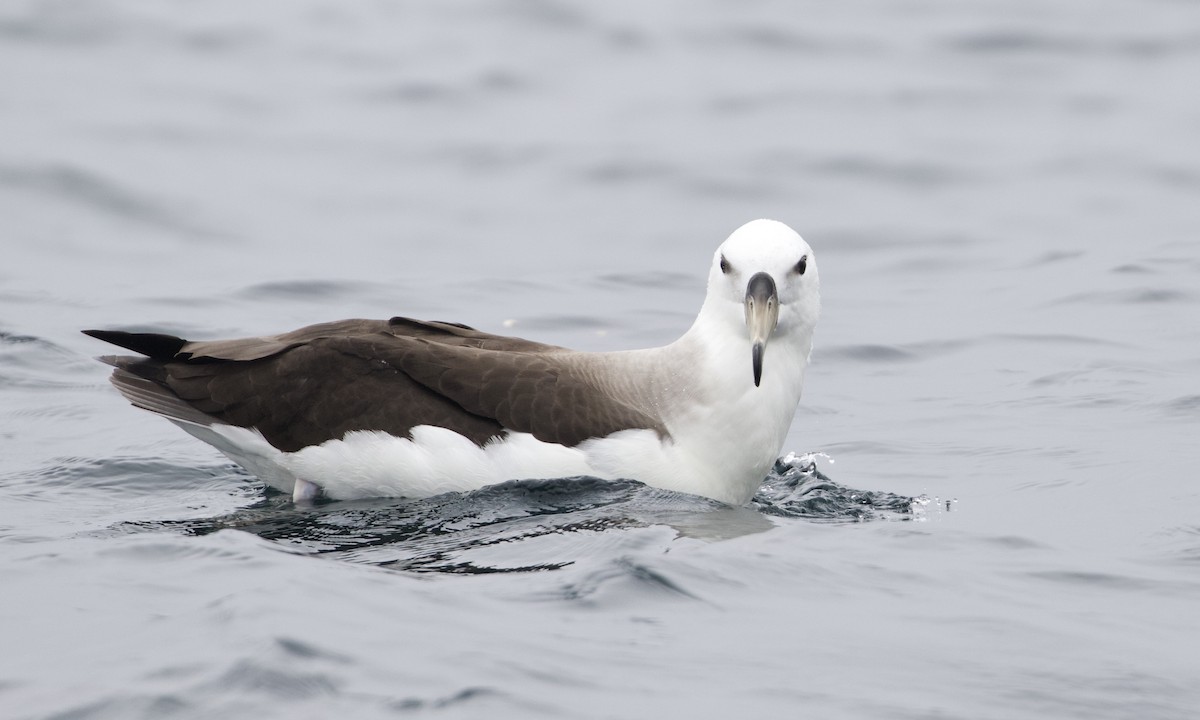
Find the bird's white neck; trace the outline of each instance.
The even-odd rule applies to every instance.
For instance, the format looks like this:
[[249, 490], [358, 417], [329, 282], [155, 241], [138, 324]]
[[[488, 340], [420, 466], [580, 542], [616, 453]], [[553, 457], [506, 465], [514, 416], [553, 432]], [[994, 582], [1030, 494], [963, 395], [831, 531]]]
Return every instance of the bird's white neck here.
[[663, 349], [665, 364], [677, 368], [676, 386], [680, 394], [669, 416], [668, 428], [677, 438], [687, 438], [689, 457], [695, 457], [697, 467], [690, 469], [695, 477], [707, 476], [706, 484], [717, 485], [703, 493], [739, 504], [749, 500], [778, 457], [800, 400], [803, 380], [812, 344], [812, 327], [781, 326], [766, 348], [761, 383], [755, 387], [752, 370], [751, 347], [744, 323], [729, 323], [727, 318], [715, 318], [702, 311], [695, 324], [677, 341]]

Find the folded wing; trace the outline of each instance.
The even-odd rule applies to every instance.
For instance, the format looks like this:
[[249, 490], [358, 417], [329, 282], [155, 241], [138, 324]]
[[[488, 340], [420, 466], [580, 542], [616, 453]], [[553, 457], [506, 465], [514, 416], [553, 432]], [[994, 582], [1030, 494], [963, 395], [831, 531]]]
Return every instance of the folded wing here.
[[341, 437], [353, 430], [377, 430], [405, 438], [418, 424], [445, 427], [481, 445], [510, 431], [531, 433], [540, 440], [569, 446], [623, 429], [646, 428], [666, 434], [660, 422], [638, 408], [607, 393], [603, 382], [590, 375], [581, 355], [559, 347], [485, 333], [461, 325], [394, 318], [389, 321], [352, 320], [316, 325], [278, 336], [222, 341], [191, 342], [168, 335], [86, 331], [90, 335], [148, 356], [144, 358], [125, 356], [103, 358], [116, 367], [111, 381], [135, 405], [182, 422], [204, 424], [223, 423], [259, 430], [271, 445], [288, 452]]

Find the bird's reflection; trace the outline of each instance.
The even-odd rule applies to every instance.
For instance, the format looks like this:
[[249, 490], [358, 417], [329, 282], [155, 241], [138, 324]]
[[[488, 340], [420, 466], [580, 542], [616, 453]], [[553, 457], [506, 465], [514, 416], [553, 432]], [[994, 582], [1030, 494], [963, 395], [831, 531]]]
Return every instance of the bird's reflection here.
[[787, 517], [824, 521], [862, 521], [885, 515], [897, 520], [911, 517], [912, 498], [884, 493], [867, 493], [840, 486], [818, 471], [810, 458], [789, 458], [779, 461], [750, 506], [734, 507], [704, 498], [652, 488], [636, 481], [607, 481], [591, 478], [514, 481], [467, 493], [452, 493], [416, 501], [389, 499], [321, 502], [298, 506], [283, 494], [266, 495], [262, 501], [225, 516], [157, 524], [193, 534], [206, 534], [230, 528], [252, 533], [296, 552], [330, 556], [408, 571], [468, 574], [552, 570], [571, 564], [584, 553], [595, 552], [598, 545], [621, 543], [634, 529], [669, 528], [673, 537], [713, 542], [768, 531]]

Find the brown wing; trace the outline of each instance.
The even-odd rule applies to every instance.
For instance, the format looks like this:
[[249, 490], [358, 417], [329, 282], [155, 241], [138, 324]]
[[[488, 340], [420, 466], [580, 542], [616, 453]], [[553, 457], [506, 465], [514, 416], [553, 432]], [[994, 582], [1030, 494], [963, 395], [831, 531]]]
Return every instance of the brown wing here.
[[164, 335], [85, 331], [90, 335], [151, 356], [147, 359], [115, 356], [104, 360], [118, 367], [111, 380], [135, 405], [185, 422], [211, 421], [258, 429], [273, 446], [288, 452], [340, 437], [353, 430], [377, 430], [404, 437], [418, 424], [446, 427], [481, 445], [508, 430], [533, 433], [540, 440], [570, 445], [633, 426], [663, 430], [652, 418], [608, 396], [577, 367], [563, 348], [480, 332], [465, 326], [394, 318], [389, 321], [352, 320], [311, 326], [284, 335], [226, 341], [190, 342]]
[[665, 427], [658, 419], [613, 395], [580, 358], [581, 354], [526, 353], [480, 348], [451, 346], [415, 339], [399, 353], [386, 353], [386, 361], [399, 367], [406, 375], [441, 396], [452, 400], [467, 412], [494, 419], [507, 429], [529, 433], [539, 440], [572, 446], [591, 438], [603, 436], [626, 429], [653, 429], [663, 437], [667, 435]]

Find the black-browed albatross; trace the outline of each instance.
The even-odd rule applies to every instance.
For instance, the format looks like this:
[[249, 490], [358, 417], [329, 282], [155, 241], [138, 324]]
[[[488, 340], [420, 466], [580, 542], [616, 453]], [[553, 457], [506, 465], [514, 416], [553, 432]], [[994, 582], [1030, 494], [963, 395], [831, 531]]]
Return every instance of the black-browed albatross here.
[[144, 355], [99, 358], [115, 367], [111, 381], [133, 405], [164, 416], [292, 498], [424, 497], [450, 491], [465, 491], [508, 480], [584, 476], [635, 479], [657, 487], [705, 496], [736, 505], [749, 501], [777, 458], [798, 405], [820, 305], [817, 266], [810, 246], [786, 224], [758, 219], [734, 231], [714, 253], [705, 300], [694, 324], [679, 340], [660, 348], [594, 354], [478, 331], [464, 325], [408, 319], [340, 321], [314, 325], [276, 336], [219, 341], [190, 341], [164, 334], [87, 330], [87, 334]]

